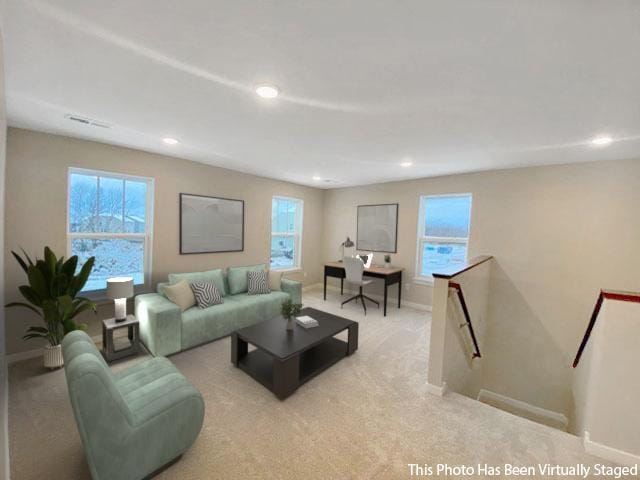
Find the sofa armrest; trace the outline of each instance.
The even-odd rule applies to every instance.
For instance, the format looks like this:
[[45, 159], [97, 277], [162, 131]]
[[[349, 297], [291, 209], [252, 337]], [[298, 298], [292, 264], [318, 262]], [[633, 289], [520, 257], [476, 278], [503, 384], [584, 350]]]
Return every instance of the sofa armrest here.
[[302, 303], [302, 282], [292, 280], [283, 278], [281, 280], [281, 288], [284, 292], [289, 294], [293, 303], [300, 304]]
[[154, 293], [135, 296], [135, 315], [140, 324], [140, 338], [150, 352], [154, 355], [166, 356], [180, 351], [181, 347], [182, 313], [179, 307], [162, 295]]

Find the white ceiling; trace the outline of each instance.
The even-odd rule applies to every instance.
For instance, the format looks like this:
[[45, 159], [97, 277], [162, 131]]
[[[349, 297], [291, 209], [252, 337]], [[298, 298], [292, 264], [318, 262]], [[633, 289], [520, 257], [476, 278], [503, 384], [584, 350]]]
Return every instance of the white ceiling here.
[[[273, 0], [119, 0], [8, 0], [5, 17], [7, 98], [10, 125], [128, 146], [308, 185], [334, 187], [515, 166], [640, 157], [640, 0]], [[269, 101], [255, 96], [253, 86], [264, 82], [280, 86], [280, 98]], [[70, 113], [112, 123], [112, 129], [86, 126], [65, 119]], [[592, 147], [591, 138], [607, 133], [617, 141], [607, 147]], [[160, 140], [167, 135], [181, 140], [178, 146], [167, 146]], [[398, 165], [407, 158], [415, 163], [407, 169]], [[314, 174], [332, 183], [313, 181]]]

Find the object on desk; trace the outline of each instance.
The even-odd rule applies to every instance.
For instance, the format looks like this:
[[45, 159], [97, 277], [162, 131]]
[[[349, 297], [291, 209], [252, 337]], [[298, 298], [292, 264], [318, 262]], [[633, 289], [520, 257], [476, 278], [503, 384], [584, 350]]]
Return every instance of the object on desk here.
[[304, 316], [296, 318], [296, 323], [305, 328], [311, 328], [315, 327], [319, 325], [318, 321], [311, 317], [307, 316]]
[[385, 268], [391, 268], [391, 256], [387, 254], [384, 257], [384, 264]]
[[345, 241], [341, 243], [340, 248], [341, 246], [341, 256], [340, 260], [342, 260], [345, 256], [345, 248], [351, 248], [355, 245], [353, 241], [347, 236]]
[[361, 259], [364, 265], [364, 268], [370, 268], [373, 258], [373, 253], [369, 253], [369, 254], [360, 255], [356, 255], [357, 257]]

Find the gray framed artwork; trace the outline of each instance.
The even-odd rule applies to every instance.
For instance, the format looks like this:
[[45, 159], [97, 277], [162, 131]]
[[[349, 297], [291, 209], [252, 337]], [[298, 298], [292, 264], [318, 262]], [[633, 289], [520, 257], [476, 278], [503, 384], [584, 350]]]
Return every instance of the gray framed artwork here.
[[180, 254], [216, 253], [225, 252], [244, 251], [244, 200], [239, 200], [180, 193]]
[[393, 253], [397, 253], [398, 203], [393, 204], [363, 205], [357, 206], [357, 231], [356, 246], [357, 250], [377, 252]]

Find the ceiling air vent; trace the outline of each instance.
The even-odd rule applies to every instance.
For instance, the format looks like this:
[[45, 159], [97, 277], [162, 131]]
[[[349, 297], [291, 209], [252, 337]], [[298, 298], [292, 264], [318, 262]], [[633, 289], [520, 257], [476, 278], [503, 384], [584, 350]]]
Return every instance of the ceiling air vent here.
[[109, 123], [90, 118], [84, 117], [77, 115], [69, 114], [64, 117], [71, 121], [90, 126], [93, 126], [107, 129], [112, 127]]

